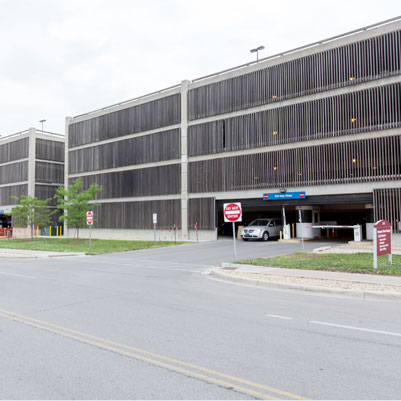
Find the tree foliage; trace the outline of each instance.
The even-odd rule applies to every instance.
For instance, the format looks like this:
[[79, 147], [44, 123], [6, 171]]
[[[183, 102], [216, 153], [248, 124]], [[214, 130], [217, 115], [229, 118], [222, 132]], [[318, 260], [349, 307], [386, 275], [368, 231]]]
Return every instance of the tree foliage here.
[[49, 208], [48, 203], [51, 199], [44, 200], [40, 200], [35, 197], [21, 195], [20, 197], [12, 196], [12, 198], [16, 199], [19, 204], [11, 210], [11, 214], [13, 219], [13, 225], [17, 227], [31, 227], [31, 239], [33, 239], [34, 231], [34, 226], [44, 227], [50, 224], [51, 216], [54, 212]]
[[62, 222], [66, 221], [68, 225], [75, 228], [77, 233], [77, 237], [79, 238], [79, 229], [86, 227], [86, 212], [99, 204], [93, 202], [89, 203], [90, 201], [94, 200], [97, 193], [101, 192], [103, 188], [95, 183], [85, 190], [82, 189], [83, 184], [81, 178], [79, 178], [67, 189], [60, 187], [57, 189], [55, 197], [57, 201], [57, 208], [65, 212], [59, 219]]

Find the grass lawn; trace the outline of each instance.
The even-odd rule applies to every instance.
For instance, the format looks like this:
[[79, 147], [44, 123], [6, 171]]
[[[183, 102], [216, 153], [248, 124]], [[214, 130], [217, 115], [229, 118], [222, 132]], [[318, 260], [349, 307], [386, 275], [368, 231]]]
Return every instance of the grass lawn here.
[[[0, 239], [0, 248], [17, 249], [42, 251], [63, 252], [82, 252], [89, 253], [89, 240], [87, 239], [45, 238], [34, 238], [33, 240], [29, 239]], [[175, 245], [175, 241], [156, 242], [156, 247], [153, 241], [135, 241], [113, 240], [106, 240], [92, 239], [92, 245], [91, 243], [92, 254], [102, 254], [118, 252], [165, 247]], [[177, 242], [177, 244], [183, 244], [183, 242]]]
[[262, 258], [243, 260], [238, 263], [265, 266], [291, 268], [299, 269], [320, 270], [349, 272], [360, 273], [365, 273], [401, 276], [401, 255], [392, 255], [392, 263], [391, 267], [388, 263], [388, 256], [382, 256], [378, 258], [378, 270], [373, 269], [373, 254], [369, 253], [343, 254], [325, 254], [303, 253], [295, 253], [293, 254], [269, 258]]

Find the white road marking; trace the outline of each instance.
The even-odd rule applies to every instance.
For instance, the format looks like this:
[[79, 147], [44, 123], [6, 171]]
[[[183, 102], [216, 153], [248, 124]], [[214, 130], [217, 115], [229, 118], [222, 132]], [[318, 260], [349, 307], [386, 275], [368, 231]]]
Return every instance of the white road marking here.
[[273, 318], [277, 318], [287, 320], [291, 320], [294, 318], [288, 317], [277, 315], [271, 314], [267, 314], [265, 315]]
[[36, 279], [37, 277], [30, 276], [17, 274], [2, 272], [0, 272], [0, 274], [8, 275], [13, 276], [20, 277], [29, 278]]
[[360, 331], [373, 333], [387, 335], [399, 337], [401, 337], [401, 333], [391, 332], [379, 330], [371, 329], [364, 328], [351, 326], [338, 324], [324, 322], [314, 321], [310, 321], [309, 323], [327, 326], [347, 329]]

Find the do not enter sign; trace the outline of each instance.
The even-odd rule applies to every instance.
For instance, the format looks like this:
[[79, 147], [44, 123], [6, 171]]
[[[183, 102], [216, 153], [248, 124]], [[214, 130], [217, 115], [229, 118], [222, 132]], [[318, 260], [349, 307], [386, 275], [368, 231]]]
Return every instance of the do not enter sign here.
[[93, 225], [93, 212], [91, 211], [87, 211], [86, 216], [86, 221], [87, 225]]
[[241, 203], [226, 203], [228, 204], [224, 204], [224, 221], [227, 222], [238, 222], [242, 221], [242, 212]]

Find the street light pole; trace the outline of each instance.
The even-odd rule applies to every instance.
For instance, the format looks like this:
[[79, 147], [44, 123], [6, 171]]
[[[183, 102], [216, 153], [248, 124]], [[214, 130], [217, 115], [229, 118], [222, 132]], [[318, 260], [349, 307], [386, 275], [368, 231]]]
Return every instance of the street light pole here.
[[42, 135], [43, 133], [43, 123], [47, 121], [44, 119], [43, 119], [39, 121], [42, 125]]
[[255, 53], [256, 51], [257, 60], [257, 64], [259, 59], [258, 56], [258, 52], [266, 48], [264, 46], [260, 46], [256, 48], [250, 50], [251, 53]]

